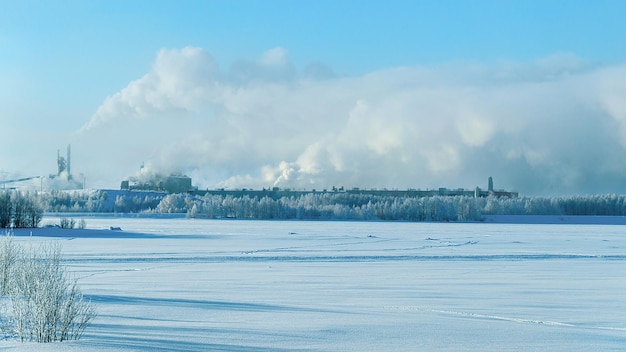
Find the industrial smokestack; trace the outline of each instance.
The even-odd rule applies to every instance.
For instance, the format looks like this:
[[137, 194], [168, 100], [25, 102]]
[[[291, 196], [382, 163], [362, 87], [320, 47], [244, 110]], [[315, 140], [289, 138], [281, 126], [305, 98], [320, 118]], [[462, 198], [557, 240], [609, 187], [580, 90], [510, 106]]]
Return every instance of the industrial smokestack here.
[[71, 147], [68, 143], [67, 150], [67, 168], [68, 180], [71, 179]]
[[67, 168], [66, 160], [62, 157], [60, 155], [60, 150], [57, 150], [57, 157], [58, 171], [57, 176], [61, 176], [61, 175]]

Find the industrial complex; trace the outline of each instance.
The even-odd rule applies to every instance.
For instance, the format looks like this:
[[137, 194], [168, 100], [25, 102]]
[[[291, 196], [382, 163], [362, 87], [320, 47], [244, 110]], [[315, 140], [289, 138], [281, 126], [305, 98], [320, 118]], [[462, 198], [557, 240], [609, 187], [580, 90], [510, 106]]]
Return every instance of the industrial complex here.
[[493, 178], [489, 176], [487, 189], [476, 188], [472, 190], [440, 188], [432, 190], [422, 190], [416, 189], [400, 190], [378, 189], [362, 189], [358, 188], [346, 189], [344, 187], [319, 190], [302, 190], [286, 189], [275, 187], [261, 190], [247, 189], [212, 189], [200, 190], [192, 185], [192, 179], [186, 175], [176, 174], [166, 175], [157, 174], [145, 179], [140, 179], [136, 177], [131, 177], [121, 182], [121, 190], [128, 190], [155, 191], [170, 193], [187, 193], [201, 196], [210, 195], [241, 197], [245, 196], [262, 198], [266, 197], [277, 199], [284, 197], [299, 196], [312, 193], [343, 193], [350, 194], [407, 197], [457, 196], [474, 197], [486, 197], [490, 196], [514, 198], [518, 198], [518, 192], [494, 189]]
[[31, 186], [36, 186], [36, 188], [45, 189], [84, 189], [84, 177], [82, 181], [76, 181], [71, 171], [71, 146], [68, 144], [65, 157], [61, 155], [61, 150], [57, 150], [57, 172], [54, 174], [50, 174], [47, 176], [34, 176], [3, 180], [0, 180], [0, 188], [5, 189], [21, 188], [26, 185]]
[[[487, 197], [491, 196], [498, 197], [515, 198], [519, 196], [518, 192], [494, 189], [493, 178], [489, 176], [487, 188], [464, 189], [460, 188], [455, 189], [443, 188], [426, 190], [416, 189], [399, 190], [379, 189], [363, 189], [357, 188], [345, 189], [344, 187], [319, 190], [298, 190], [274, 187], [260, 190], [248, 189], [212, 189], [200, 190], [192, 185], [192, 180], [189, 176], [182, 174], [171, 174], [167, 175], [158, 173], [147, 175], [143, 174], [143, 164], [138, 175], [121, 181], [121, 190], [132, 191], [144, 191], [161, 192], [171, 194], [192, 194], [200, 196], [207, 195], [216, 195], [238, 197], [248, 196], [261, 198], [266, 197], [277, 199], [284, 197], [299, 196], [308, 194], [331, 193], [342, 193], [358, 195], [367, 195], [405, 197], [460, 196], [469, 197]], [[0, 180], [0, 188], [4, 189], [19, 188], [24, 184], [34, 185], [33, 180], [39, 180], [37, 187], [42, 189], [85, 189], [84, 176], [81, 182], [75, 180], [72, 173], [71, 156], [71, 146], [68, 144], [65, 156], [61, 156], [61, 151], [57, 150], [57, 173], [46, 176], [36, 176], [5, 180]]]
[[448, 196], [452, 197], [456, 196], [475, 197], [487, 197], [492, 196], [497, 197], [516, 198], [519, 196], [518, 192], [514, 192], [503, 190], [495, 190], [493, 186], [493, 178], [489, 176], [487, 189], [481, 189], [479, 186], [472, 190], [462, 189], [463, 188], [456, 189], [440, 188], [432, 190], [409, 189], [405, 190], [373, 189], [363, 189], [357, 188], [347, 189], [334, 187], [329, 190], [325, 189], [321, 190], [301, 190], [283, 189], [275, 187], [270, 189], [254, 190], [247, 189], [235, 190], [220, 189], [210, 190], [197, 190], [193, 193], [203, 195], [207, 194], [212, 195], [229, 195], [235, 197], [247, 196], [252, 197], [269, 197], [275, 199], [283, 197], [299, 196], [311, 193], [342, 193], [360, 195], [370, 195], [400, 197], [417, 197]]

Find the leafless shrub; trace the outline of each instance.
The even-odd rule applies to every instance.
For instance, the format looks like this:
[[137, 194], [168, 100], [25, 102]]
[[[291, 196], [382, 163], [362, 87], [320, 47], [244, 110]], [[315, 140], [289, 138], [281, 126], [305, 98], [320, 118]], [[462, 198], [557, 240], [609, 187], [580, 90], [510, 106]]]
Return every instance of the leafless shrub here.
[[7, 294], [9, 298], [9, 317], [4, 319], [3, 324], [6, 333], [17, 337], [22, 341], [49, 342], [79, 339], [87, 326], [95, 316], [95, 310], [91, 302], [85, 300], [75, 280], [71, 278], [61, 263], [61, 249], [59, 244], [49, 244], [27, 250], [13, 250], [17, 255], [9, 267], [9, 277]]
[[65, 218], [65, 217], [60, 219], [60, 228], [65, 229], [72, 229], [75, 227], [76, 223], [76, 221], [72, 218]]
[[16, 259], [22, 256], [21, 247], [18, 247], [14, 242], [12, 232], [6, 232], [5, 235], [0, 237], [0, 293], [3, 297], [8, 294], [10, 285], [10, 278], [11, 268], [15, 265]]

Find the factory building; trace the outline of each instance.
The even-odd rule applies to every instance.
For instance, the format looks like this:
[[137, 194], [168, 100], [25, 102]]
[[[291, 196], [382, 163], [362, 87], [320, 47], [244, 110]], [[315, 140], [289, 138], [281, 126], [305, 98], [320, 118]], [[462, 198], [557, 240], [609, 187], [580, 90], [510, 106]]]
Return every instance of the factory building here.
[[121, 182], [121, 190], [134, 190], [157, 191], [169, 193], [191, 193], [195, 191], [195, 189], [192, 185], [192, 179], [185, 175], [172, 174], [168, 176], [160, 175], [155, 175], [147, 179], [141, 180], [132, 177]]
[[459, 188], [455, 189], [441, 188], [430, 190], [411, 189], [405, 190], [371, 189], [366, 189], [354, 188], [350, 189], [338, 188], [333, 187], [332, 190], [300, 190], [282, 189], [275, 187], [270, 189], [256, 190], [249, 189], [233, 190], [220, 189], [212, 190], [198, 190], [193, 193], [200, 195], [216, 195], [238, 197], [248, 196], [252, 198], [256, 197], [260, 198], [265, 197], [276, 199], [283, 197], [301, 196], [310, 193], [342, 193], [358, 195], [391, 196], [389, 197], [413, 197], [417, 198], [438, 196], [453, 197], [457, 196], [482, 198], [491, 196], [495, 197], [516, 198], [519, 196], [518, 192], [514, 192], [503, 190], [494, 190], [493, 177], [489, 177], [486, 191], [477, 186], [474, 190]]
[[245, 189], [228, 189], [200, 190], [192, 186], [192, 179], [186, 175], [174, 174], [167, 176], [158, 174], [147, 177], [132, 177], [121, 182], [121, 190], [130, 190], [155, 191], [170, 193], [188, 193], [201, 196], [206, 195], [214, 195], [238, 197], [248, 196], [252, 198], [256, 197], [260, 198], [267, 197], [274, 199], [284, 197], [299, 196], [310, 193], [342, 193], [360, 195], [367, 195], [401, 197], [424, 197], [443, 196], [450, 197], [459, 196], [480, 198], [492, 196], [496, 197], [517, 198], [519, 193], [503, 190], [495, 190], [492, 176], [488, 178], [487, 191], [477, 187], [471, 190], [461, 188], [455, 189], [441, 188], [430, 190], [409, 189], [409, 190], [367, 189], [353, 188], [354, 189], [334, 188], [320, 191], [312, 190], [300, 190], [282, 189], [275, 187], [261, 190]]

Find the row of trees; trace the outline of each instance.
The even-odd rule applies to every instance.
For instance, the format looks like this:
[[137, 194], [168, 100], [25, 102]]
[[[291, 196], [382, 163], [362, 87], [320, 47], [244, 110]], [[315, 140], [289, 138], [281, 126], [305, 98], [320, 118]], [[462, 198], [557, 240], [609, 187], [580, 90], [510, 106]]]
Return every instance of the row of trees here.
[[78, 212], [101, 213], [111, 213], [115, 212], [122, 213], [136, 213], [154, 210], [163, 198], [165, 194], [156, 192], [140, 192], [113, 190], [80, 191], [52, 191], [41, 194], [42, 201], [46, 206], [46, 212]]
[[38, 227], [42, 219], [45, 206], [40, 196], [34, 192], [25, 192], [0, 190], [0, 228], [14, 227], [17, 228], [31, 228]]
[[416, 221], [466, 221], [479, 220], [481, 215], [474, 198], [464, 197], [443, 197], [409, 198], [385, 197], [338, 194], [311, 194], [295, 197], [284, 197], [276, 200], [268, 197], [258, 198], [243, 197], [237, 198], [230, 196], [209, 196], [198, 199], [181, 199], [176, 195], [167, 196], [160, 205], [158, 211], [180, 211], [185, 209], [188, 216], [194, 218], [280, 219], [323, 220], [393, 220]]
[[415, 221], [481, 221], [484, 215], [593, 215], [626, 216], [626, 195], [599, 195], [566, 197], [478, 198], [458, 196], [454, 197], [439, 196], [418, 198], [340, 193], [311, 193], [296, 197], [284, 197], [277, 199], [266, 197], [261, 198], [245, 196], [241, 197], [210, 195], [204, 197], [176, 194], [165, 196], [154, 211], [161, 213], [187, 213], [188, 217], [199, 218], [275, 219], [327, 219], [350, 220], [392, 220]]
[[39, 225], [44, 211], [49, 212], [185, 213], [193, 218], [282, 219], [394, 220], [413, 221], [480, 221], [484, 215], [597, 215], [626, 216], [626, 195], [607, 194], [603, 195], [559, 197], [484, 198], [435, 196], [422, 198], [348, 193], [342, 192], [314, 193], [280, 198], [221, 195], [198, 196], [186, 194], [174, 194], [166, 195], [162, 193], [108, 190], [110, 191], [60, 191], [44, 193], [9, 191], [0, 191], [0, 227], [35, 227]]

